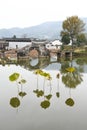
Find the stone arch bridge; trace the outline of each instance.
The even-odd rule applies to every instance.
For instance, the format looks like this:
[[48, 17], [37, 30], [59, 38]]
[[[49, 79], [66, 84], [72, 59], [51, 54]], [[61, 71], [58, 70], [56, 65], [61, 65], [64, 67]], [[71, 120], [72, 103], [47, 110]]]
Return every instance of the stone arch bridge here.
[[44, 40], [45, 41], [39, 41], [41, 40], [37, 41], [32, 41], [32, 44], [28, 46], [26, 46], [18, 50], [17, 51], [18, 56], [24, 56], [29, 55], [29, 54], [32, 50], [36, 50], [38, 53], [38, 57], [41, 56], [49, 56], [49, 51], [50, 50], [46, 49], [45, 44], [48, 42]]

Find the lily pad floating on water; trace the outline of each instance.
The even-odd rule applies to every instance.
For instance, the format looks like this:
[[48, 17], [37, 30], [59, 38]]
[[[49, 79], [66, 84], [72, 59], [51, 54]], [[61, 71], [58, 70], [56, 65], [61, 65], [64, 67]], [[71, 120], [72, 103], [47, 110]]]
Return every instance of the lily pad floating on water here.
[[50, 93], [49, 95], [45, 96], [48, 100], [50, 100], [52, 96]]
[[65, 101], [66, 105], [71, 106], [75, 105], [74, 104], [74, 102], [72, 98], [69, 98]]
[[13, 74], [9, 76], [9, 80], [13, 82], [14, 81], [15, 81], [19, 78], [20, 74], [18, 73], [13, 73]]
[[75, 69], [74, 67], [70, 67], [66, 68], [67, 71], [72, 73], [73, 71], [74, 73]]
[[38, 75], [36, 74], [42, 74], [44, 72], [42, 70], [38, 69], [34, 71], [34, 74]]
[[52, 78], [50, 74], [45, 72], [43, 72], [43, 75], [41, 76], [43, 76], [48, 80], [52, 80]]
[[44, 94], [45, 93], [41, 90], [39, 90], [37, 94], [37, 97], [43, 96]]
[[23, 97], [27, 94], [25, 92], [19, 92], [19, 96]]
[[39, 90], [37, 89], [35, 90], [32, 91], [37, 94]]
[[36, 89], [37, 90], [33, 90], [34, 93], [36, 93], [37, 97], [43, 96], [44, 95], [44, 91]]
[[10, 105], [15, 108], [19, 107], [20, 105], [20, 100], [16, 97], [14, 97], [10, 99]]
[[41, 105], [41, 107], [45, 109], [49, 107], [50, 106], [50, 102], [47, 100], [43, 100], [45, 101], [42, 101], [40, 105]]

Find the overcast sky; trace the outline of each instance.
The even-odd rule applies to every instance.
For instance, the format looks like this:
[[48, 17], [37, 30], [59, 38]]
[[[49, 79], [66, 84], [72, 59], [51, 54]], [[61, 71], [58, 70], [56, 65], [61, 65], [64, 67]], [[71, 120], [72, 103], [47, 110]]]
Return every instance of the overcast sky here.
[[40, 24], [47, 21], [59, 21], [64, 20], [68, 17], [75, 15], [77, 15], [79, 17], [87, 17], [87, 6], [86, 2], [87, 0], [0, 0], [0, 29], [3, 28], [21, 27], [24, 28], [24, 27], [28, 27]]

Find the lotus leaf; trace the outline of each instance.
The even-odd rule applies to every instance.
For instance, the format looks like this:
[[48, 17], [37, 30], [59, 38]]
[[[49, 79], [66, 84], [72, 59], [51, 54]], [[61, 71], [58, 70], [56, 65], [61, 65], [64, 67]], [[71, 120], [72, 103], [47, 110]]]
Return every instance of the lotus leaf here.
[[27, 94], [25, 92], [21, 92], [20, 91], [19, 96], [23, 97]]
[[45, 96], [48, 100], [50, 100], [52, 96], [50, 93], [49, 95]]
[[18, 82], [24, 84], [26, 83], [26, 80], [24, 79], [20, 79], [22, 80]]
[[73, 71], [74, 73], [75, 69], [74, 67], [70, 67], [66, 69], [67, 71], [72, 73]]
[[19, 78], [20, 74], [18, 73], [13, 73], [13, 74], [9, 76], [9, 80], [11, 81], [15, 81]]
[[10, 104], [11, 106], [15, 108], [19, 107], [20, 105], [20, 101], [17, 97], [13, 97], [12, 99], [11, 97]]
[[36, 89], [37, 90], [33, 90], [34, 93], [36, 93], [37, 97], [43, 96], [44, 95], [44, 91]]
[[43, 96], [44, 94], [45, 93], [41, 90], [37, 92], [37, 97]]
[[39, 90], [37, 89], [35, 90], [32, 91], [37, 94]]
[[44, 72], [42, 70], [38, 69], [34, 71], [34, 74], [42, 74]]
[[41, 105], [41, 107], [45, 109], [49, 107], [50, 106], [50, 102], [47, 100], [43, 100], [45, 101], [42, 101], [40, 105]]
[[74, 102], [72, 98], [69, 98], [65, 101], [66, 105], [71, 106], [75, 105], [74, 104]]

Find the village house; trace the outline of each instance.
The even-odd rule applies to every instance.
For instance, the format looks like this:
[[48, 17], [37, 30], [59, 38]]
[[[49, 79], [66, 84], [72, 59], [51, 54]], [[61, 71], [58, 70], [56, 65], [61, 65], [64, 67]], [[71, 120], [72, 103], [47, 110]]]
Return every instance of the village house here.
[[9, 42], [8, 42], [4, 40], [0, 39], [0, 50], [5, 49], [7, 49], [9, 45]]
[[46, 48], [49, 50], [55, 49], [60, 50], [61, 47], [63, 43], [61, 41], [57, 40], [56, 40], [52, 42], [51, 42], [47, 44], [46, 43]]

